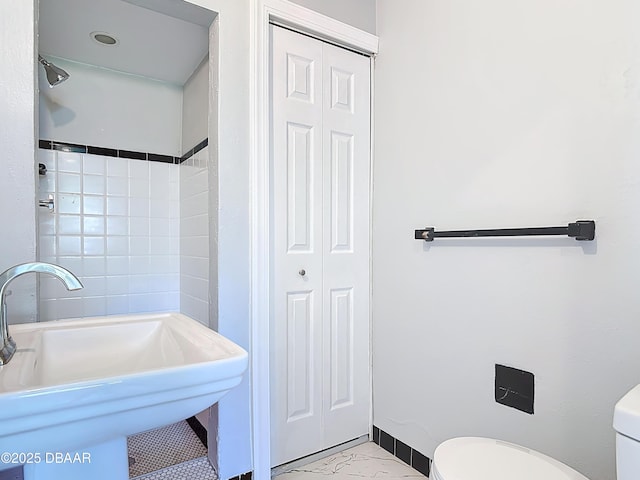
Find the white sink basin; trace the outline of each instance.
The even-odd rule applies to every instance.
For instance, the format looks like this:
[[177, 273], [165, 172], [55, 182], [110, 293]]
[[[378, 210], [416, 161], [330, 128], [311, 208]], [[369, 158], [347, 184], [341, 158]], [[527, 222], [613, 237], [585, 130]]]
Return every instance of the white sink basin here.
[[[127, 478], [126, 436], [172, 423], [192, 416], [218, 401], [227, 391], [239, 384], [248, 363], [248, 353], [224, 337], [181, 314], [149, 314], [78, 319], [9, 326], [18, 349], [12, 360], [0, 369], [0, 452], [39, 452], [42, 459], [39, 464], [25, 464], [25, 478]], [[94, 451], [90, 465], [74, 465], [63, 471], [65, 465], [45, 464], [46, 452]], [[108, 461], [100, 467], [101, 459]], [[0, 468], [11, 466], [3, 463]]]

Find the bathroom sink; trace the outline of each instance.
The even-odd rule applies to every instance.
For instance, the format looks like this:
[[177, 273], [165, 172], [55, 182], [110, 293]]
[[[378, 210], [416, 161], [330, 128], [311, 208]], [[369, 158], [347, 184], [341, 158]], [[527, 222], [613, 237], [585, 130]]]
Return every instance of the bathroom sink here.
[[[248, 353], [229, 340], [184, 315], [174, 313], [100, 317], [55, 321], [11, 326], [10, 330], [18, 348], [11, 362], [0, 368], [0, 452], [40, 452], [43, 459], [46, 452], [96, 451], [104, 460], [109, 456], [107, 478], [126, 478], [126, 436], [172, 423], [192, 416], [218, 401], [227, 391], [239, 384], [248, 363]], [[45, 465], [43, 461], [36, 465], [25, 465], [25, 478], [69, 477], [69, 472], [60, 470], [65, 466]], [[71, 473], [95, 479], [93, 469], [100, 462], [97, 457], [82, 474], [77, 464]], [[52, 474], [48, 469], [58, 469]]]

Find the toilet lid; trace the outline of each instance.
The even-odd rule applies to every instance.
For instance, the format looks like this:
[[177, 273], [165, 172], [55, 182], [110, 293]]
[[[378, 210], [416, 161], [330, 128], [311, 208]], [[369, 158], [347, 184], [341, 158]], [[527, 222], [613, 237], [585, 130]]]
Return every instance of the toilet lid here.
[[462, 437], [445, 441], [436, 449], [432, 466], [432, 480], [574, 480], [589, 480], [569, 467], [541, 453], [510, 443], [492, 439], [473, 437]]

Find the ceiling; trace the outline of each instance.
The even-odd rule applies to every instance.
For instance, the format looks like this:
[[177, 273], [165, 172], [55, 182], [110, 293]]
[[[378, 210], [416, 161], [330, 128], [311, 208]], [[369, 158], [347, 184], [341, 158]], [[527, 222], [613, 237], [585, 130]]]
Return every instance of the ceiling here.
[[[191, 4], [178, 0], [40, 0], [39, 29], [39, 53], [45, 56], [49, 55], [154, 79], [182, 86], [208, 53], [208, 28], [216, 13]], [[116, 38], [118, 43], [112, 46], [101, 45], [90, 37], [91, 32], [104, 32]]]

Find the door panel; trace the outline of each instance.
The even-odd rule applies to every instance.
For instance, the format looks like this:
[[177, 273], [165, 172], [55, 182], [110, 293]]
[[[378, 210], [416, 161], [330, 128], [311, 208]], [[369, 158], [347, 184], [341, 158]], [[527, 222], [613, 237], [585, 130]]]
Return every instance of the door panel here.
[[329, 44], [323, 44], [323, 153], [324, 157], [323, 280], [325, 325], [331, 325], [324, 332], [325, 359], [329, 359], [331, 368], [325, 370], [323, 383], [326, 396], [324, 401], [325, 445], [332, 446], [368, 433], [370, 408], [369, 313], [370, 294], [369, 279], [370, 242], [369, 237], [370, 214], [369, 193], [370, 171], [370, 63], [369, 58]]
[[369, 205], [370, 121], [369, 62], [367, 58], [278, 27], [272, 27], [272, 103], [271, 107], [272, 121], [272, 262], [271, 389], [272, 465], [276, 466], [367, 434], [369, 427], [370, 389], [369, 352]]
[[322, 217], [318, 214], [322, 209], [322, 104], [317, 100], [323, 96], [318, 89], [322, 84], [322, 44], [306, 37], [291, 41], [291, 32], [281, 29], [272, 29], [272, 115], [272, 225], [273, 319], [271, 327], [271, 430], [272, 458], [276, 465], [301, 456], [299, 452], [316, 451], [322, 444], [322, 376], [317, 363], [322, 354]]

